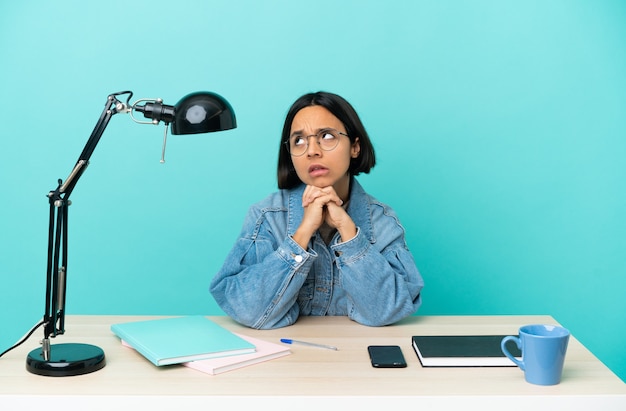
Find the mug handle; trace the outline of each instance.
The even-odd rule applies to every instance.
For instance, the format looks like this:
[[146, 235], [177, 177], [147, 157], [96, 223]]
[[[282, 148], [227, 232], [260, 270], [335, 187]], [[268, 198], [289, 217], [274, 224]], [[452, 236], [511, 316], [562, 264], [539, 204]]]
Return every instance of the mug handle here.
[[506, 343], [509, 341], [514, 341], [519, 349], [521, 350], [521, 341], [518, 337], [512, 336], [507, 336], [502, 339], [501, 344], [501, 349], [504, 354], [512, 361], [523, 371], [525, 370], [523, 361], [520, 361], [511, 354], [506, 347]]

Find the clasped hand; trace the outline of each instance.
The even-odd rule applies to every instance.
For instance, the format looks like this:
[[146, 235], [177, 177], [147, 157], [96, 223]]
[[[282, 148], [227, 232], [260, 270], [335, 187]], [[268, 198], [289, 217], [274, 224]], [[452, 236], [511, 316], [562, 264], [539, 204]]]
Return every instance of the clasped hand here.
[[299, 228], [310, 234], [309, 237], [325, 222], [331, 227], [337, 229], [342, 237], [342, 241], [347, 241], [356, 235], [356, 228], [351, 218], [342, 207], [343, 201], [337, 194], [332, 186], [324, 187], [319, 187], [307, 185], [304, 191], [302, 199], [302, 205], [304, 209], [304, 216]]

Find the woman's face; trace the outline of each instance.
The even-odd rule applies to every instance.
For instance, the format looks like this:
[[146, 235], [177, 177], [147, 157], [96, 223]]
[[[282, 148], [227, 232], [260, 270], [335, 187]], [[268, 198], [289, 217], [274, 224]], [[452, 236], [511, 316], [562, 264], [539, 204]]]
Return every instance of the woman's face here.
[[341, 121], [325, 108], [321, 106], [310, 106], [302, 109], [296, 114], [292, 122], [290, 133], [290, 139], [300, 137], [309, 142], [304, 154], [291, 157], [295, 170], [301, 181], [308, 185], [319, 187], [333, 186], [338, 195], [343, 198], [347, 197], [350, 177], [348, 171], [351, 159], [358, 157], [360, 150], [358, 137], [353, 144], [348, 137], [342, 134], [338, 134], [339, 138], [338, 145], [333, 149], [329, 151], [322, 150], [315, 136], [320, 131], [326, 129], [333, 129], [346, 135], [346, 130]]

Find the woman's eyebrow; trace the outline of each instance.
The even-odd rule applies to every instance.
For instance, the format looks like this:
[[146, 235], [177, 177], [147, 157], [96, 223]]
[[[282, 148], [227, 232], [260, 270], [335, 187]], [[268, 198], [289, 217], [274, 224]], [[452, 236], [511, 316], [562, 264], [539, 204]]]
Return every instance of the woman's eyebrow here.
[[[337, 130], [335, 128], [331, 127], [321, 127], [317, 129], [313, 134], [317, 134], [323, 131], [333, 130]], [[296, 136], [305, 134], [303, 130], [296, 130], [291, 133], [290, 136]]]

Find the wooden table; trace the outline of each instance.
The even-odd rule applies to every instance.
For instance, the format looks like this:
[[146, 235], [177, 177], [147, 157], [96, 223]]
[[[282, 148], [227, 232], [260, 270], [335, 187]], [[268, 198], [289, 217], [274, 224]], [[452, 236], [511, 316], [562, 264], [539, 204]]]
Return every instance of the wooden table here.
[[[28, 373], [24, 367], [27, 353], [37, 347], [38, 334], [0, 359], [0, 410], [23, 409], [38, 406], [67, 410], [78, 409], [97, 410], [210, 408], [217, 404], [221, 407], [291, 407], [298, 410], [309, 409], [371, 407], [410, 407], [422, 410], [432, 410], [461, 408], [538, 410], [542, 409], [565, 410], [582, 409], [626, 411], [626, 385], [573, 336], [570, 340], [561, 384], [553, 386], [537, 386], [525, 382], [522, 371], [515, 367], [475, 368], [422, 368], [411, 346], [411, 336], [415, 334], [516, 334], [520, 325], [534, 323], [558, 324], [551, 316], [418, 316], [409, 318], [393, 326], [372, 328], [360, 325], [343, 317], [303, 317], [293, 326], [275, 330], [254, 330], [243, 327], [226, 317], [209, 317], [232, 331], [275, 342], [284, 337], [337, 346], [338, 351], [295, 345], [291, 346], [292, 355], [213, 376], [182, 366], [156, 367], [135, 351], [121, 345], [120, 340], [109, 330], [112, 323], [163, 317], [139, 316], [67, 316], [65, 335], [52, 339], [53, 347], [55, 343], [79, 342], [100, 346], [106, 352], [107, 364], [102, 370], [86, 375], [70, 377], [45, 377]], [[400, 345], [409, 365], [403, 369], [375, 369], [369, 363], [367, 345]]]

